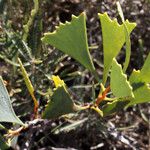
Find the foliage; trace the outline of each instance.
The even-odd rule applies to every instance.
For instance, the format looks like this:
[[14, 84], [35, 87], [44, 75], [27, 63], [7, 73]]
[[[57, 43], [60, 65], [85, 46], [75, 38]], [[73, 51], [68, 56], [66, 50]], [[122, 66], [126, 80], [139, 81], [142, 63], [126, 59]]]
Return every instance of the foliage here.
[[[111, 66], [110, 84], [111, 92], [112, 90], [114, 96], [117, 96], [114, 98], [105, 99], [110, 101], [114, 100], [114, 102], [110, 103], [106, 103], [106, 106], [104, 106], [105, 110], [105, 112], [109, 110], [115, 112], [118, 108], [116, 107], [122, 108], [126, 106], [124, 105], [119, 105], [125, 101], [125, 104], [129, 103], [131, 100], [130, 104], [134, 101], [133, 105], [134, 104], [138, 104], [139, 102], [138, 98], [136, 95], [134, 99], [134, 97], [135, 91], [131, 88], [134, 88], [127, 79], [127, 76], [122, 72], [124, 71], [125, 72], [128, 66], [128, 64], [130, 57], [130, 49], [131, 51], [130, 44], [130, 39], [129, 35], [136, 25], [135, 23], [130, 23], [128, 20], [124, 22], [123, 15], [121, 12], [120, 14], [122, 18], [123, 24], [121, 25], [118, 24], [117, 20], [112, 21], [108, 16], [106, 12], [105, 14], [99, 14], [99, 15], [101, 22], [103, 39], [104, 55], [104, 65], [103, 82], [104, 86]], [[86, 41], [83, 42], [80, 38], [82, 33], [84, 36], [84, 32], [81, 32], [83, 27], [85, 32], [86, 31], [86, 27], [83, 22], [84, 22], [85, 18], [85, 14], [84, 13], [77, 17], [72, 16], [72, 20], [70, 23], [62, 24], [60, 24], [59, 28], [58, 26], [55, 32], [51, 33], [46, 33], [43, 38], [42, 37], [43, 42], [50, 44], [55, 47], [71, 56], [81, 63], [83, 65], [92, 72], [93, 72], [91, 68], [95, 68], [93, 67], [89, 67], [90, 61], [86, 61], [84, 60], [86, 59], [90, 60], [89, 56], [86, 58], [82, 56], [84, 51], [84, 56], [86, 56], [85, 53], [89, 52], [87, 48], [88, 47], [83, 44], [87, 45]], [[126, 42], [126, 51], [127, 51], [126, 55], [127, 59], [126, 59], [124, 68], [123, 71], [121, 67], [114, 58], [117, 56], [125, 42]], [[94, 110], [100, 111], [99, 110], [99, 108], [95, 107]], [[149, 80], [148, 72], [146, 76]], [[81, 30], [80, 32], [78, 32], [79, 28]], [[148, 68], [147, 64], [144, 66], [147, 66]], [[99, 92], [102, 93], [103, 91]], [[119, 11], [121, 11], [120, 8]], [[142, 93], [139, 94], [142, 95]], [[84, 39], [86, 38], [85, 36]], [[80, 49], [81, 46], [81, 51]], [[149, 61], [148, 59], [147, 62]]]
[[55, 47], [67, 54], [69, 55], [78, 61], [84, 66], [91, 71], [95, 75], [97, 80], [98, 80], [98, 76], [95, 71], [95, 68], [92, 61], [89, 51], [87, 40], [86, 26], [85, 19], [85, 13], [82, 13], [79, 17], [73, 16], [72, 15], [72, 20], [69, 24], [69, 22], [66, 22], [66, 24], [62, 24], [62, 22], [59, 27], [58, 27], [55, 29], [57, 30], [52, 33], [46, 33], [42, 39], [43, 42], [50, 44]]
[[[122, 22], [120, 26], [117, 20], [111, 20], [107, 13], [102, 14], [98, 14], [100, 21], [102, 30], [103, 44], [104, 63], [103, 76], [103, 80], [101, 81], [98, 74], [97, 69], [94, 65], [92, 58], [90, 54], [87, 37], [86, 20], [86, 14], [82, 13], [78, 16], [72, 16], [71, 22], [61, 23], [58, 28], [56, 26], [56, 31], [52, 32], [45, 33], [42, 39], [43, 43], [49, 44], [54, 47], [73, 58], [91, 72], [95, 80], [93, 80], [94, 87], [93, 91], [94, 95], [96, 90], [95, 85], [101, 85], [98, 96], [86, 105], [78, 103], [77, 105], [72, 96], [64, 81], [59, 78], [59, 76], [44, 74], [47, 78], [51, 80], [55, 84], [55, 88], [49, 93], [49, 92], [42, 94], [48, 96], [47, 104], [39, 115], [39, 105], [37, 100], [35, 97], [35, 90], [30, 79], [25, 67], [31, 66], [31, 68], [37, 69], [35, 66], [41, 64], [44, 60], [40, 61], [36, 59], [32, 51], [31, 52], [32, 47], [28, 41], [29, 37], [29, 32], [31, 29], [31, 27], [34, 23], [35, 17], [38, 13], [39, 9], [39, 0], [34, 0], [34, 8], [31, 12], [31, 16], [28, 22], [24, 27], [24, 31], [23, 35], [17, 36], [21, 46], [25, 51], [25, 55], [20, 48], [16, 47], [14, 52], [12, 58], [18, 58], [19, 66], [16, 60], [14, 61], [6, 56], [12, 53], [12, 51], [5, 53], [0, 54], [0, 58], [11, 64], [16, 67], [20, 67], [25, 83], [34, 103], [34, 119], [40, 118], [43, 119], [55, 119], [66, 115], [70, 113], [75, 113], [79, 111], [88, 110], [93, 110], [97, 112], [101, 117], [105, 117], [132, 105], [141, 103], [150, 102], [150, 89], [149, 85], [150, 81], [150, 53], [148, 56], [140, 72], [135, 70], [134, 69], [130, 76], [127, 76], [126, 71], [128, 67], [130, 58], [131, 51], [131, 47], [130, 34], [137, 24], [131, 23], [127, 20], [125, 21], [120, 5], [118, 3], [118, 9]], [[7, 91], [3, 80], [0, 76], [0, 122], [9, 122], [21, 125], [21, 127], [14, 131], [8, 131], [8, 137], [18, 135], [18, 133], [25, 129], [29, 127], [29, 124], [24, 124], [15, 114], [11, 104], [10, 98]], [[123, 68], [117, 61], [116, 58], [124, 44], [126, 44], [126, 57]], [[10, 41], [10, 46], [13, 42], [14, 46], [17, 40], [12, 37], [13, 33], [9, 33], [6, 29], [6, 33]], [[7, 147], [7, 144], [3, 143], [3, 139], [0, 135], [0, 147]], [[28, 60], [28, 62], [23, 64], [21, 60]], [[111, 82], [106, 84], [108, 76]], [[109, 90], [111, 90], [111, 94], [107, 95]], [[18, 57], [20, 54], [22, 57], [20, 60]], [[43, 69], [39, 71], [43, 73]], [[41, 90], [37, 92], [41, 94]], [[106, 87], [107, 84], [111, 86]], [[0, 126], [1, 128], [4, 126]]]
[[150, 81], [150, 54], [149, 54], [140, 72], [138, 69], [138, 71], [134, 70], [133, 71], [131, 75], [129, 80], [133, 88], [133, 92], [135, 96], [135, 98], [134, 98], [130, 101], [129, 105], [133, 105], [139, 103], [149, 102], [150, 100], [150, 89], [149, 85]]
[[8, 92], [7, 91], [3, 81], [2, 77], [0, 77], [0, 122], [9, 122], [16, 123], [22, 125], [23, 125], [22, 121], [16, 116], [12, 107]]
[[[56, 88], [52, 96], [51, 95], [51, 99], [50, 101], [46, 107], [46, 108], [43, 114], [43, 118], [47, 118], [51, 119], [52, 118], [56, 118], [62, 115], [69, 114], [67, 113], [72, 113], [74, 111], [73, 108], [74, 105], [72, 99], [71, 99], [69, 94], [66, 88], [66, 86], [63, 81], [64, 80], [60, 80], [60, 78], [55, 76], [51, 77], [53, 78]], [[57, 107], [59, 106], [64, 106], [62, 107]]]
[[118, 64], [116, 60], [117, 59], [113, 59], [112, 64], [111, 72], [110, 79], [111, 77], [110, 86], [112, 91], [114, 95], [118, 98], [127, 97], [132, 96], [130, 97], [134, 97], [132, 90], [132, 88], [130, 84], [127, 80], [127, 76], [123, 73], [121, 65]]
[[[100, 19], [102, 28], [103, 43], [104, 59], [104, 67], [103, 80], [103, 84], [105, 84], [108, 74], [110, 68], [112, 63], [113, 58], [115, 58], [118, 54], [120, 51], [122, 47], [125, 42], [125, 38], [124, 25], [119, 25], [116, 19], [115, 20], [111, 20], [108, 16], [107, 13], [103, 13], [105, 14], [99, 14]], [[129, 31], [129, 33], [134, 29], [136, 25], [135, 23], [130, 23], [127, 19], [124, 23], [127, 27]]]

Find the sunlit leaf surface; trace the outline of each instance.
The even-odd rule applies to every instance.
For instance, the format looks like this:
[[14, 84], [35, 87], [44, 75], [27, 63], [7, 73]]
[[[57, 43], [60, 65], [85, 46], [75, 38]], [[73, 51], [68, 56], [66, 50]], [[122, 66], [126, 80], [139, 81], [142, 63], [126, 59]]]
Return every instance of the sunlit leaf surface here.
[[149, 54], [140, 72], [140, 70], [137, 71], [135, 70], [134, 69], [130, 77], [130, 82], [133, 88], [133, 93], [134, 91], [135, 98], [131, 100], [132, 101], [128, 104], [131, 105], [132, 105], [140, 103], [150, 102], [150, 85], [149, 87], [150, 79], [150, 52]]
[[[103, 84], [105, 84], [109, 70], [110, 69], [113, 58], [117, 56], [122, 47], [125, 42], [125, 35], [124, 28], [123, 24], [121, 25], [119, 25], [116, 19], [112, 20], [111, 20], [107, 14], [108, 13], [103, 13], [105, 14], [99, 14], [101, 24], [102, 32], [103, 42], [104, 60], [104, 67], [103, 80]], [[136, 25], [135, 23], [130, 23], [127, 19], [124, 23], [125, 23], [129, 33], [130, 34], [133, 29], [134, 29]]]
[[65, 24], [61, 23], [56, 29], [57, 30], [51, 33], [46, 33], [42, 39], [42, 41], [51, 45], [58, 49], [67, 54], [75, 59], [88, 69], [93, 72], [95, 72], [95, 69], [90, 55], [87, 41], [86, 22], [86, 18], [85, 13], [82, 13], [80, 16], [76, 17], [77, 16], [72, 16], [72, 21], [70, 22], [66, 22]]
[[130, 84], [127, 80], [127, 77], [123, 72], [121, 65], [117, 63], [116, 59], [113, 59], [111, 71], [110, 80], [110, 84], [111, 90], [115, 96], [119, 98], [126, 97], [134, 97], [132, 90], [132, 88]]

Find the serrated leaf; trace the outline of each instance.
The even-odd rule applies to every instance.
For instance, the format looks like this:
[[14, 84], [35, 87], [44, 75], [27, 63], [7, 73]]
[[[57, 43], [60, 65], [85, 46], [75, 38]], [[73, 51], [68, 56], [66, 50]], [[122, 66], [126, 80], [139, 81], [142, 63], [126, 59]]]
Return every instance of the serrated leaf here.
[[54, 90], [53, 94], [44, 111], [42, 116], [43, 118], [52, 119], [60, 117], [60, 116], [75, 112], [87, 109], [90, 107], [88, 106], [80, 106], [75, 104], [71, 98], [71, 96], [70, 96], [68, 91], [66, 85], [63, 80], [60, 79], [59, 76], [52, 76], [52, 78], [56, 87]]
[[72, 20], [71, 22], [67, 22], [64, 24], [61, 23], [59, 27], [56, 28], [56, 31], [55, 31], [51, 33], [45, 33], [43, 39], [42, 37], [42, 41], [51, 45], [58, 49], [67, 54], [75, 59], [88, 69], [95, 74], [95, 68], [92, 61], [89, 51], [87, 39], [86, 24], [86, 18], [85, 13], [82, 13], [80, 16], [76, 17], [77, 16], [72, 16]]
[[48, 119], [52, 119], [57, 118], [63, 115], [74, 112], [74, 104], [68, 92], [64, 86], [59, 86], [54, 92], [52, 96], [50, 101], [48, 103], [46, 107], [46, 108], [43, 113], [43, 117], [41, 118]]
[[22, 121], [16, 116], [11, 104], [11, 101], [6, 88], [3, 81], [2, 77], [0, 75], [0, 122], [10, 122], [19, 124], [24, 125]]
[[135, 90], [133, 91], [135, 96], [135, 98], [131, 100], [132, 101], [128, 104], [131, 105], [142, 103], [149, 102], [150, 102], [150, 87], [149, 89], [148, 85], [140, 83], [139, 84], [141, 84], [140, 88], [138, 84], [136, 86], [136, 83], [134, 86]]
[[127, 77], [123, 72], [121, 65], [117, 63], [116, 59], [114, 58], [112, 62], [112, 65], [110, 79], [110, 84], [111, 90], [115, 96], [119, 98], [126, 97], [134, 97], [132, 90], [132, 88], [130, 84], [127, 80]]
[[[105, 14], [99, 14], [102, 30], [103, 43], [104, 59], [104, 67], [103, 80], [103, 84], [105, 84], [109, 70], [110, 69], [113, 58], [117, 56], [122, 47], [125, 42], [125, 35], [123, 23], [122, 25], [119, 25], [116, 19], [115, 20], [111, 20], [107, 14], [108, 13], [103, 13]], [[124, 22], [130, 34], [133, 29], [134, 29], [136, 25], [135, 23], [131, 23], [127, 20]]]
[[149, 85], [150, 81], [150, 52], [148, 56], [149, 57], [147, 57], [145, 62], [140, 72], [140, 70], [137, 71], [135, 70], [134, 69], [131, 75], [129, 80], [133, 88], [133, 90], [135, 97], [136, 98], [132, 99], [128, 106], [141, 103], [150, 102], [150, 89]]

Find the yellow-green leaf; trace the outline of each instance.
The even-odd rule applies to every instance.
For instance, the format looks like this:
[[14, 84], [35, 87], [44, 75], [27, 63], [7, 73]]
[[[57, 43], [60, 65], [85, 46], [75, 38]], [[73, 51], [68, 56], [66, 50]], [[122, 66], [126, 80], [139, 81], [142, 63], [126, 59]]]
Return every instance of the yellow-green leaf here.
[[32, 95], [34, 93], [34, 89], [28, 75], [20, 59], [18, 57], [18, 60], [22, 73], [24, 80], [30, 94]]
[[120, 4], [119, 1], [116, 3], [117, 5], [118, 12], [122, 21], [124, 28], [125, 37], [126, 49], [126, 56], [124, 64], [123, 71], [125, 73], [128, 67], [130, 59], [131, 53], [131, 46], [130, 35], [128, 31], [128, 29], [125, 23], [124, 24], [125, 21], [122, 9]]
[[142, 68], [140, 73], [140, 77], [143, 82], [150, 83], [150, 52], [145, 62], [143, 67]]
[[141, 80], [140, 75], [140, 71], [138, 71], [134, 70], [132, 73], [131, 77], [130, 78], [130, 82], [133, 88], [133, 90], [135, 98], [131, 100], [131, 101], [128, 106], [131, 105], [137, 104], [139, 103], [150, 102], [150, 89], [148, 85], [148, 84], [145, 83]]
[[130, 84], [127, 80], [127, 77], [123, 72], [121, 65], [117, 63], [116, 59], [114, 58], [112, 62], [112, 65], [110, 79], [110, 84], [111, 90], [115, 96], [119, 98], [126, 97], [134, 97], [132, 90], [132, 88]]
[[150, 52], [149, 54], [145, 62], [145, 63], [142, 68], [141, 71], [139, 69], [138, 71], [134, 70], [133, 71], [131, 75], [129, 80], [133, 88], [133, 91], [135, 98], [132, 99], [128, 106], [141, 103], [150, 102], [150, 85], [149, 87], [150, 79]]
[[[111, 20], [107, 14], [108, 13], [103, 13], [105, 14], [99, 14], [102, 30], [103, 43], [104, 59], [104, 67], [103, 80], [103, 84], [105, 84], [109, 70], [110, 69], [113, 58], [117, 56], [122, 47], [125, 42], [125, 35], [123, 23], [122, 25], [119, 25], [116, 19], [112, 20]], [[133, 29], [134, 29], [136, 25], [135, 23], [131, 23], [127, 20], [124, 22], [128, 30], [129, 34], [130, 34]]]
[[119, 99], [117, 100], [116, 100], [112, 102], [108, 102], [102, 109], [104, 117], [117, 112], [123, 110], [123, 108], [131, 101], [123, 99]]
[[86, 24], [86, 18], [85, 13], [82, 13], [80, 16], [76, 17], [77, 16], [72, 16], [72, 21], [70, 22], [66, 22], [65, 24], [61, 23], [59, 27], [56, 28], [56, 31], [48, 33], [45, 33], [43, 39], [42, 37], [42, 41], [53, 46], [58, 49], [67, 54], [75, 59], [92, 72], [93, 72], [96, 78], [98, 79], [98, 78], [96, 74], [95, 68], [92, 61], [89, 51], [87, 39]]
[[34, 95], [34, 88], [30, 80], [27, 72], [26, 71], [26, 70], [23, 65], [20, 59], [18, 57], [18, 60], [22, 73], [25, 83], [30, 94], [33, 100], [34, 104], [34, 109], [35, 117], [37, 117], [37, 116], [38, 111], [37, 113], [38, 106], [38, 102]]

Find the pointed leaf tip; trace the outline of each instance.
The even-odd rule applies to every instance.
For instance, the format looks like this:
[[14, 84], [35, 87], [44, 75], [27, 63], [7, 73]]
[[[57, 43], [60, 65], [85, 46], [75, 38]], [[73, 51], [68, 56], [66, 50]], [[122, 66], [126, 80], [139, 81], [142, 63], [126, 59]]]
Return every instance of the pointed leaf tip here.
[[44, 38], [43, 36], [42, 41], [53, 46], [58, 49], [74, 58], [75, 59], [79, 62], [85, 67], [91, 71], [95, 71], [95, 67], [94, 66], [89, 52], [87, 40], [86, 25], [86, 18], [85, 13], [81, 13], [78, 17], [74, 16], [72, 16], [72, 18], [71, 22], [64, 24], [60, 24], [59, 27], [54, 32], [50, 33], [44, 34]]
[[[104, 60], [104, 67], [103, 80], [103, 84], [107, 83], [106, 82], [109, 71], [113, 58], [115, 58], [118, 54], [122, 47], [125, 42], [125, 39], [124, 28], [123, 24], [120, 25], [115, 18], [115, 20], [110, 19], [110, 17], [106, 14], [108, 13], [103, 13], [105, 14], [99, 14], [100, 22], [101, 22], [102, 32], [103, 42]], [[125, 23], [128, 29], [130, 35], [131, 31], [135, 28], [135, 23], [131, 23], [127, 21]]]
[[65, 88], [64, 86], [59, 86], [54, 92], [52, 96], [50, 101], [48, 103], [43, 113], [42, 118], [47, 119], [55, 119], [63, 115], [74, 112], [74, 104], [69, 94]]

